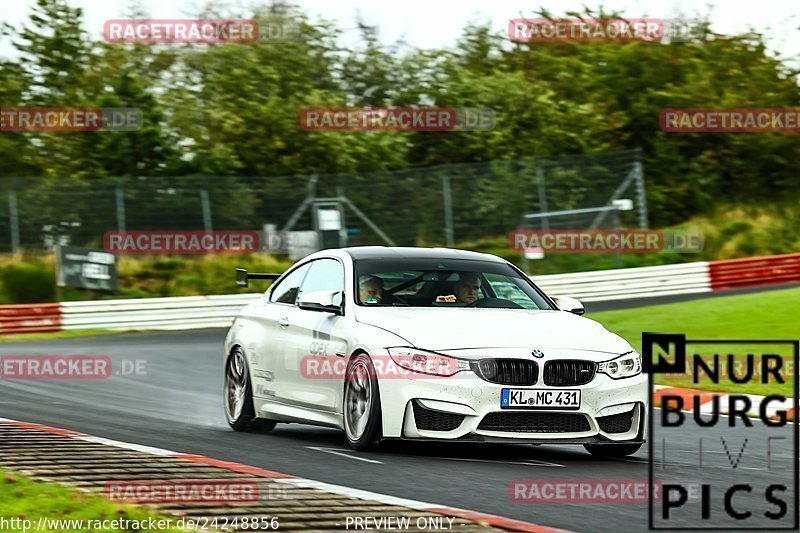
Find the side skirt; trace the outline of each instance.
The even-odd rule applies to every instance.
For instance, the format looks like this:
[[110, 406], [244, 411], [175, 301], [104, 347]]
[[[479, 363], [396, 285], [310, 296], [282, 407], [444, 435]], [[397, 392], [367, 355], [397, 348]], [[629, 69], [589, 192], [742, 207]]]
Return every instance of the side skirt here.
[[309, 408], [294, 406], [272, 400], [260, 398], [254, 398], [254, 405], [256, 413], [259, 418], [265, 418], [288, 423], [298, 423], [328, 427], [344, 430], [343, 421], [343, 414]]

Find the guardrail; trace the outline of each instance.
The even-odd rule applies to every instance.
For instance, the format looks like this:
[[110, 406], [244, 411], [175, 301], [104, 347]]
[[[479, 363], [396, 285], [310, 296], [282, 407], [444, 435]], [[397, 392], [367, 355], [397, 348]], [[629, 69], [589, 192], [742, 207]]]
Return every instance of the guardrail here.
[[61, 304], [55, 303], [40, 304], [6, 305], [0, 306], [0, 334], [21, 333], [51, 332], [60, 330], [62, 321], [61, 314]]
[[62, 330], [101, 329], [123, 330], [128, 329], [144, 329], [163, 330], [229, 326], [232, 320], [242, 307], [259, 299], [260, 294], [225, 295], [139, 299], [66, 302], [61, 304]]
[[719, 290], [731, 288], [749, 287], [762, 285], [783, 283], [800, 282], [800, 253], [781, 255], [710, 262], [710, 274], [712, 290]]
[[[711, 262], [698, 262], [672, 265], [539, 276], [532, 276], [533, 280], [549, 294], [573, 296], [587, 302], [594, 302], [707, 292], [732, 288], [781, 283], [800, 282], [800, 253], [786, 255]], [[41, 304], [0, 306], [0, 333], [24, 333], [90, 329], [126, 330], [131, 329], [166, 330], [228, 326], [242, 307], [258, 299], [261, 294], [234, 294], [226, 295], [72, 302]]]
[[562, 274], [531, 277], [546, 293], [554, 295], [569, 295], [586, 302], [609, 301], [624, 299], [707, 292], [711, 291], [708, 262], [697, 262], [683, 264]]

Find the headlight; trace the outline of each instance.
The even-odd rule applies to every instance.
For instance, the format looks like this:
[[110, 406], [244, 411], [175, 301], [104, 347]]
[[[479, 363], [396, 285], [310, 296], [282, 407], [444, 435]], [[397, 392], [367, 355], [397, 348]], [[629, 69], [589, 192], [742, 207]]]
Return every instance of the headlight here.
[[598, 364], [598, 373], [603, 373], [614, 379], [626, 378], [635, 376], [641, 373], [642, 368], [641, 357], [637, 352], [629, 352], [611, 360], [602, 362]]
[[391, 358], [396, 364], [405, 369], [420, 373], [443, 376], [451, 376], [459, 372], [470, 369], [469, 361], [460, 359], [449, 356], [411, 348], [398, 347], [388, 349]]

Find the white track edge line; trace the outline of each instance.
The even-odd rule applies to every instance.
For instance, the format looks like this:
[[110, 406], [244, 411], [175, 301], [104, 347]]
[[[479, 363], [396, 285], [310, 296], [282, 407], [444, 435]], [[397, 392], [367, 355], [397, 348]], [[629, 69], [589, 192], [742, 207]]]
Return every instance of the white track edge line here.
[[174, 456], [179, 455], [178, 452], [149, 446], [130, 443], [94, 436], [87, 435], [78, 435], [72, 437], [80, 440], [93, 443], [108, 445], [134, 451], [146, 453], [153, 455], [165, 457], [166, 456]]
[[422, 510], [447, 507], [388, 495], [381, 494], [365, 490], [348, 487], [299, 477], [294, 478], [276, 479], [276, 482], [288, 484], [305, 488], [312, 488], [326, 492], [358, 499], [375, 501], [386, 504], [410, 508], [416, 510]]

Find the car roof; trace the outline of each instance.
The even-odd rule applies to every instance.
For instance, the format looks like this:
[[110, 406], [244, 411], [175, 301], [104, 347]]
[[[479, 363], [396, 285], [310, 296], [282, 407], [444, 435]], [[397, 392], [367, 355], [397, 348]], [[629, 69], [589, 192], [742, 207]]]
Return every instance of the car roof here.
[[445, 248], [403, 247], [363, 246], [343, 248], [342, 250], [350, 255], [354, 261], [378, 259], [454, 259], [489, 261], [505, 263], [505, 260], [496, 256], [477, 252]]

